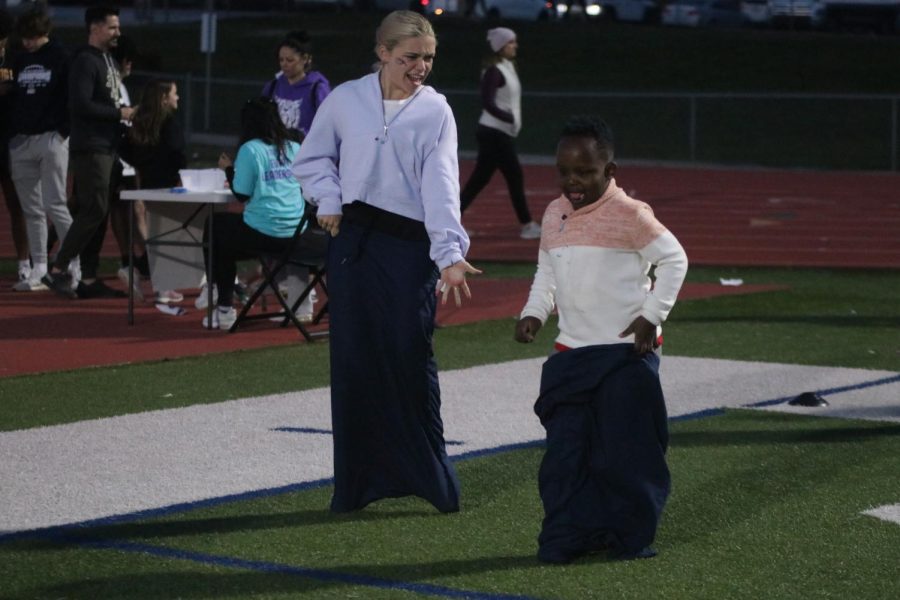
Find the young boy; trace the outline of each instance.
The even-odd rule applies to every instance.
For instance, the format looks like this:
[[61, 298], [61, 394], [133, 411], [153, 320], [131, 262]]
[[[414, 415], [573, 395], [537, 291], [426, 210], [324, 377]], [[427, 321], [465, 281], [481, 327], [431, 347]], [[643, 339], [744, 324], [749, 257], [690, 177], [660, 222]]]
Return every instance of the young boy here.
[[[547, 432], [546, 452], [539, 471], [539, 489], [545, 513], [537, 558], [548, 563], [567, 563], [586, 553], [604, 551], [619, 559], [648, 558], [656, 553], [650, 546], [671, 485], [665, 457], [668, 438], [666, 410], [658, 376], [660, 324], [669, 314], [687, 271], [687, 258], [678, 240], [655, 218], [649, 205], [628, 197], [616, 184], [612, 134], [604, 121], [578, 116], [567, 123], [557, 146], [557, 167], [563, 195], [551, 203], [544, 214], [538, 267], [527, 303], [515, 328], [515, 340], [530, 343], [555, 306], [559, 313], [559, 332], [554, 351], [543, 366], [540, 395], [534, 408]], [[654, 284], [648, 275], [651, 265], [656, 265]]]

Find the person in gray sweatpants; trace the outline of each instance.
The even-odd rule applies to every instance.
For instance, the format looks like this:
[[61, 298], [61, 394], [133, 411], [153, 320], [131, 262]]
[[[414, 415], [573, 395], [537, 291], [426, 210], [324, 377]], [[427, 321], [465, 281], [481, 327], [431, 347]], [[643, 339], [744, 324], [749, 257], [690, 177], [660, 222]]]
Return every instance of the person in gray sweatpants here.
[[12, 64], [15, 80], [11, 117], [12, 136], [9, 143], [10, 171], [24, 213], [32, 265], [30, 277], [13, 285], [15, 291], [30, 291], [47, 289], [41, 280], [48, 270], [47, 245], [48, 234], [47, 217], [51, 220], [60, 239], [64, 239], [73, 220], [67, 206], [66, 180], [69, 159], [68, 72], [69, 55], [60, 43], [50, 38], [51, 22], [46, 13], [38, 10], [21, 15], [15, 27], [25, 51], [17, 54]]

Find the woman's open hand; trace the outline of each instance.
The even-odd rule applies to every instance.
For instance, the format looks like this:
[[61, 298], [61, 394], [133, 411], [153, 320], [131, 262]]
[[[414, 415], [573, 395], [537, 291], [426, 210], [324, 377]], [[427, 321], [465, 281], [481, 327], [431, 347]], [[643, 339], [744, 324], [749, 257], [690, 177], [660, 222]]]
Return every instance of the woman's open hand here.
[[460, 290], [461, 288], [466, 298], [471, 298], [471, 293], [466, 280], [466, 273], [479, 274], [483, 272], [476, 268], [466, 261], [462, 260], [441, 270], [441, 277], [436, 291], [442, 294], [441, 304], [446, 304], [449, 293], [453, 291], [456, 306], [461, 306], [461, 301]]

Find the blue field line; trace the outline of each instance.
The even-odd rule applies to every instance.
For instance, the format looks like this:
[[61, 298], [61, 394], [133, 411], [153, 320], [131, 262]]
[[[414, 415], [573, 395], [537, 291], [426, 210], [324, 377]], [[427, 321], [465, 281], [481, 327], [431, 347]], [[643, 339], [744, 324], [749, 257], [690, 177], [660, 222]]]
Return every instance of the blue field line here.
[[[197, 509], [213, 507], [226, 503], [255, 500], [287, 493], [306, 491], [323, 487], [333, 484], [333, 477], [244, 492], [139, 511], [62, 525], [0, 534], [0, 543], [24, 539], [31, 539], [47, 537], [70, 531], [87, 529], [168, 516]], [[507, 452], [544, 446], [544, 438], [530, 441], [502, 445], [496, 447], [470, 451], [449, 458], [453, 462], [495, 455]], [[718, 415], [723, 413], [723, 409], [708, 409], [671, 418], [672, 422]]]
[[693, 420], [721, 415], [725, 413], [725, 409], [721, 408], [714, 408], [710, 409], [705, 409], [668, 418], [670, 422], [677, 422]]
[[281, 427], [271, 428], [270, 431], [296, 433], [307, 433], [318, 434], [333, 435], [333, 431], [328, 429], [321, 429], [305, 427], [290, 427], [285, 426]]
[[[23, 539], [43, 539], [97, 549], [105, 549], [144, 554], [217, 566], [262, 572], [287, 574], [320, 581], [404, 591], [430, 596], [479, 600], [537, 600], [528, 596], [502, 594], [456, 589], [438, 585], [395, 581], [374, 577], [214, 555], [118, 540], [90, 540], [78, 534], [81, 530], [169, 515], [231, 502], [250, 500], [281, 494], [314, 489], [333, 484], [333, 477], [318, 480], [184, 503], [65, 525], [0, 535], [0, 543]], [[450, 458], [454, 462], [543, 446], [544, 438], [467, 452]], [[670, 421], [682, 421], [724, 414], [724, 409], [708, 409], [673, 417]]]
[[[328, 435], [333, 435], [333, 430], [304, 427], [295, 427], [283, 426], [281, 427], [270, 428], [269, 431], [293, 433], [306, 433]], [[464, 445], [464, 442], [455, 440], [446, 440], [445, 443], [448, 446], [455, 446]]]
[[100, 527], [136, 521], [145, 519], [163, 517], [202, 508], [212, 507], [227, 503], [251, 500], [288, 493], [304, 491], [316, 489], [333, 484], [333, 477], [259, 490], [255, 490], [195, 501], [180, 503], [167, 506], [128, 513], [57, 526], [0, 534], [0, 543], [21, 539], [31, 539], [55, 536], [69, 531]]
[[457, 589], [433, 584], [397, 581], [376, 577], [260, 561], [243, 559], [122, 541], [104, 540], [94, 540], [65, 536], [61, 540], [84, 547], [146, 554], [158, 557], [194, 562], [214, 566], [247, 570], [266, 573], [285, 574], [325, 582], [363, 586], [389, 590], [400, 590], [423, 595], [451, 598], [462, 598], [476, 600], [536, 600], [530, 596], [488, 593], [477, 591]]
[[[900, 382], [900, 374], [860, 383], [821, 390], [815, 390], [814, 393], [824, 396], [830, 395], [884, 385]], [[797, 396], [789, 396], [747, 404], [742, 406], [748, 408], [756, 408], [776, 405], [788, 402]]]

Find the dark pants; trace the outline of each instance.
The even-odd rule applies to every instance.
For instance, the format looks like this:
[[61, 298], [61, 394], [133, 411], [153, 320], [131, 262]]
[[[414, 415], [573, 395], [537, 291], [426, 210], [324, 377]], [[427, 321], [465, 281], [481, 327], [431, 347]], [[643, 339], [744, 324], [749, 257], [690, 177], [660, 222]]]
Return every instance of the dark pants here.
[[80, 255], [83, 279], [92, 279], [96, 277], [109, 209], [109, 194], [112, 171], [117, 159], [114, 154], [91, 153], [74, 153], [70, 158], [70, 166], [74, 174], [74, 188], [75, 204], [72, 224], [60, 248], [55, 261], [55, 266], [64, 271], [72, 259]]
[[[213, 280], [218, 290], [218, 306], [231, 308], [233, 301], [234, 281], [236, 273], [236, 261], [255, 258], [261, 253], [280, 254], [284, 251], [292, 238], [276, 238], [257, 231], [245, 223], [242, 214], [222, 212], [212, 214], [213, 230]], [[204, 227], [204, 242], [208, 241], [208, 228]], [[208, 260], [206, 251], [203, 256]]]
[[523, 225], [533, 221], [525, 198], [522, 168], [516, 154], [514, 138], [493, 128], [479, 125], [476, 134], [478, 145], [478, 153], [475, 167], [461, 193], [461, 210], [465, 211], [475, 198], [489, 182], [494, 172], [499, 169], [506, 181], [509, 193], [518, 221]]
[[539, 541], [539, 557], [552, 562], [564, 562], [588, 552], [604, 550], [622, 558], [635, 555], [652, 542], [670, 489], [670, 475], [664, 458], [668, 442], [667, 416], [658, 374], [659, 359], [655, 354], [633, 355], [630, 344], [565, 351], [551, 358], [544, 366], [542, 388], [552, 379], [562, 384], [557, 393], [543, 395], [536, 408], [547, 433], [547, 448], [539, 471], [539, 488], [545, 514]]
[[359, 212], [346, 205], [339, 235], [330, 241], [327, 265], [329, 296], [332, 414], [335, 486], [330, 509], [336, 512], [355, 511], [380, 498], [415, 495], [425, 499], [442, 512], [455, 512], [459, 506], [459, 481], [446, 453], [440, 412], [441, 400], [437, 369], [432, 346], [436, 307], [435, 288], [439, 271], [429, 256], [429, 242], [422, 223], [366, 206]]

